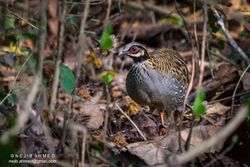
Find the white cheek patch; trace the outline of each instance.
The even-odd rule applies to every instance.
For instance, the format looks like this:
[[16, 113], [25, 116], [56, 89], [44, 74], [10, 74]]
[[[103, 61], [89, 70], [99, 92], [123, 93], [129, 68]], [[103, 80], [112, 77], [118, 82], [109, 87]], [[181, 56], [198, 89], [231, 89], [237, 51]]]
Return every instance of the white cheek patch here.
[[135, 54], [132, 54], [133, 57], [142, 57], [140, 56], [144, 55], [144, 50], [141, 51]]

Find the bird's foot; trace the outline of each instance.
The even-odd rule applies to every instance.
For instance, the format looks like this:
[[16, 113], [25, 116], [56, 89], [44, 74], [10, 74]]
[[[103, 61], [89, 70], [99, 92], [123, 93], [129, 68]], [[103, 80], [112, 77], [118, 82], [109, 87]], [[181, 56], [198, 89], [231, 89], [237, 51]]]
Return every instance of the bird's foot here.
[[166, 132], [166, 127], [165, 126], [161, 124], [159, 127], [159, 135], [161, 136], [166, 135], [167, 131]]

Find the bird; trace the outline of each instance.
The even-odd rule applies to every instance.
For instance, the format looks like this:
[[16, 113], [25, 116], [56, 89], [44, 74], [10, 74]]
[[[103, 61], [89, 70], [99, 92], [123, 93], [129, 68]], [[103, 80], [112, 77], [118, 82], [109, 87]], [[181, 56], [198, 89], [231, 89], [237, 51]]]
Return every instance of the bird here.
[[175, 50], [164, 48], [150, 50], [146, 47], [140, 43], [136, 42], [131, 42], [120, 48], [119, 52], [119, 56], [128, 56], [133, 59], [133, 63], [129, 70], [126, 79], [126, 90], [128, 95], [137, 103], [141, 105], [145, 105], [154, 108], [158, 110], [160, 114], [161, 125], [165, 126], [164, 125], [164, 111], [167, 113], [171, 112], [172, 118], [174, 112], [178, 111], [182, 111], [183, 107], [184, 100], [188, 85], [189, 80], [188, 71], [186, 64], [184, 60], [179, 53]]

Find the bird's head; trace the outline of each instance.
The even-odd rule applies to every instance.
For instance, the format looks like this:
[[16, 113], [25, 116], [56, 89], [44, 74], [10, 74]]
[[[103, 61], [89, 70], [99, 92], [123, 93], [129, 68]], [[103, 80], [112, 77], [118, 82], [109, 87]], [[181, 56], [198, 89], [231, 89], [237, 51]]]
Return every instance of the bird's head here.
[[132, 42], [128, 44], [127, 44], [119, 50], [119, 56], [128, 56], [132, 58], [134, 62], [141, 62], [147, 60], [149, 57], [148, 53], [146, 49], [142, 44], [136, 42]]

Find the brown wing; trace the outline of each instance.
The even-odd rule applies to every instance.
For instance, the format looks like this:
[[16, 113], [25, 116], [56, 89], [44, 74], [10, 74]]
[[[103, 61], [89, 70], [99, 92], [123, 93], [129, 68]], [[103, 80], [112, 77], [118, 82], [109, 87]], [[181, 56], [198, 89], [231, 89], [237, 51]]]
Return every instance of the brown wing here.
[[159, 49], [149, 53], [150, 58], [147, 61], [148, 64], [154, 69], [161, 72], [163, 75], [167, 75], [169, 74], [173, 75], [178, 79], [183, 82], [183, 83], [188, 84], [188, 70], [186, 65], [183, 59], [180, 54], [177, 51], [169, 49], [162, 48], [164, 49]]

